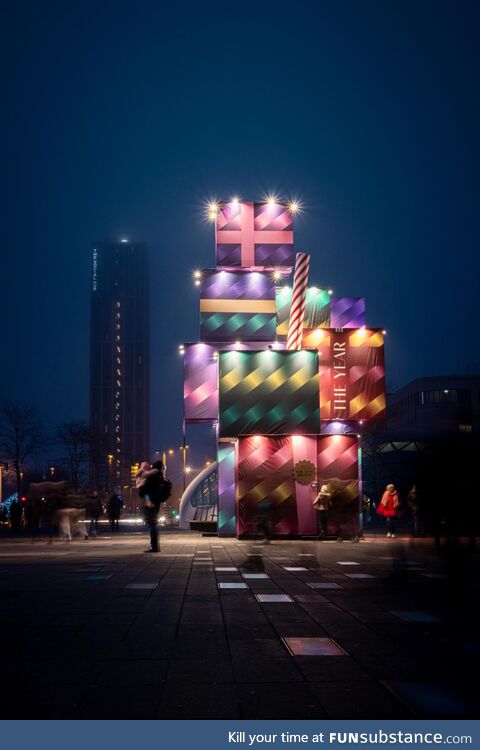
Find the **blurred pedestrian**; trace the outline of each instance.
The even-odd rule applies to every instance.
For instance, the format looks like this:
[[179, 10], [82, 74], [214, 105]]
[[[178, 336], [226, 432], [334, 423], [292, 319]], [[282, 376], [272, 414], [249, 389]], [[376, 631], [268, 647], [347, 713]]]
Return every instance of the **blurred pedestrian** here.
[[16, 533], [20, 530], [22, 523], [22, 518], [23, 510], [19, 498], [16, 498], [11, 502], [9, 512], [10, 510], [10, 522], [11, 530]]
[[424, 535], [423, 509], [422, 509], [416, 485], [413, 485], [407, 496], [407, 504], [410, 510], [413, 526], [413, 532], [415, 537], [420, 537]]
[[107, 512], [110, 522], [112, 534], [119, 531], [119, 521], [123, 504], [122, 500], [119, 494], [118, 495], [115, 491], [109, 498], [107, 505]]
[[88, 532], [88, 536], [96, 536], [98, 532], [98, 523], [103, 513], [103, 506], [99, 494], [97, 490], [91, 490], [87, 497], [87, 518], [90, 522]]
[[380, 502], [377, 508], [377, 513], [386, 518], [386, 534], [387, 538], [395, 538], [397, 527], [397, 521], [400, 511], [400, 502], [399, 495], [393, 483], [388, 484]]

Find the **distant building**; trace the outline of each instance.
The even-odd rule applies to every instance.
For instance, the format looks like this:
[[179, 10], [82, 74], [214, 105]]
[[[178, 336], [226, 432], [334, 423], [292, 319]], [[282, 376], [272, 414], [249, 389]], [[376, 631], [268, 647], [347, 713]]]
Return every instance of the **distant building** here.
[[118, 487], [129, 505], [132, 466], [150, 455], [149, 434], [150, 390], [149, 375], [149, 302], [148, 257], [146, 244], [123, 240], [119, 242], [100, 242], [93, 246], [91, 290], [90, 379], [90, 422], [92, 434], [91, 476], [99, 485], [110, 489]]
[[412, 485], [424, 481], [427, 476], [432, 484], [440, 477], [443, 483], [448, 485], [447, 476], [451, 477], [452, 486], [458, 486], [458, 476], [467, 477], [473, 470], [476, 462], [470, 458], [480, 440], [480, 375], [466, 375], [430, 376], [414, 380], [395, 392], [387, 394], [387, 419], [385, 423], [371, 425], [364, 431], [362, 440], [363, 460], [363, 484], [365, 492], [378, 503], [387, 482], [393, 482], [400, 490], [401, 497], [405, 497]]
[[458, 432], [480, 432], [480, 375], [450, 375], [448, 376], [432, 376], [413, 380], [402, 388], [388, 395], [387, 404], [388, 431], [396, 432], [405, 431], [411, 434], [434, 434]]

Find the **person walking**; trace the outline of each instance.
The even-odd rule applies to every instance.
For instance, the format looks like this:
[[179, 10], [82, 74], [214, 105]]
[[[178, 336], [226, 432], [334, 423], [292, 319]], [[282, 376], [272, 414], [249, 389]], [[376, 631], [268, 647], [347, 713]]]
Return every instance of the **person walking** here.
[[121, 497], [115, 492], [113, 492], [108, 501], [107, 508], [107, 513], [110, 521], [112, 534], [119, 531], [119, 521], [123, 504]]
[[99, 494], [97, 490], [92, 490], [87, 497], [87, 517], [90, 521], [88, 535], [92, 537], [97, 535], [98, 531], [98, 522], [103, 513], [103, 506]]
[[22, 518], [23, 510], [19, 499], [16, 499], [11, 502], [9, 513], [10, 513], [10, 524], [12, 532], [17, 533], [21, 528], [22, 522]]
[[313, 503], [313, 507], [317, 510], [318, 526], [318, 539], [323, 539], [327, 534], [328, 514], [331, 507], [331, 494], [328, 490], [328, 486], [324, 483], [321, 487]]
[[413, 525], [413, 532], [415, 537], [420, 537], [424, 535], [424, 529], [423, 514], [420, 500], [416, 485], [413, 485], [407, 496], [407, 503], [411, 513]]
[[393, 483], [388, 484], [377, 509], [377, 513], [385, 517], [386, 521], [387, 538], [395, 538], [396, 534], [396, 525], [400, 510], [400, 502], [399, 495]]

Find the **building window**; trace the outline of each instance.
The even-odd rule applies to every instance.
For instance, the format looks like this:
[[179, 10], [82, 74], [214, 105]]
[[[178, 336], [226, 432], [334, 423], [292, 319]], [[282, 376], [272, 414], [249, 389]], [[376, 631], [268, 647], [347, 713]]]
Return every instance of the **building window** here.
[[472, 432], [472, 425], [470, 424], [459, 424], [459, 429], [461, 432], [470, 433]]

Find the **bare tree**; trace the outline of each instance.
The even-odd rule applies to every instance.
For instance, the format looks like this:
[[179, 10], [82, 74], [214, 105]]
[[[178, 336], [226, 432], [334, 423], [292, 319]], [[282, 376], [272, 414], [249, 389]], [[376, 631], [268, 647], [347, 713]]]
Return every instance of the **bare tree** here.
[[76, 490], [81, 483], [81, 479], [86, 473], [86, 465], [89, 457], [90, 447], [90, 433], [88, 425], [82, 421], [74, 421], [64, 422], [57, 426], [56, 435], [56, 443], [61, 446], [64, 452], [62, 458], [64, 464], [68, 470], [70, 476], [70, 480]]
[[1, 403], [0, 414], [0, 452], [2, 459], [11, 465], [15, 474], [18, 496], [21, 496], [22, 465], [38, 451], [44, 442], [41, 421], [35, 406], [15, 403], [5, 398]]

